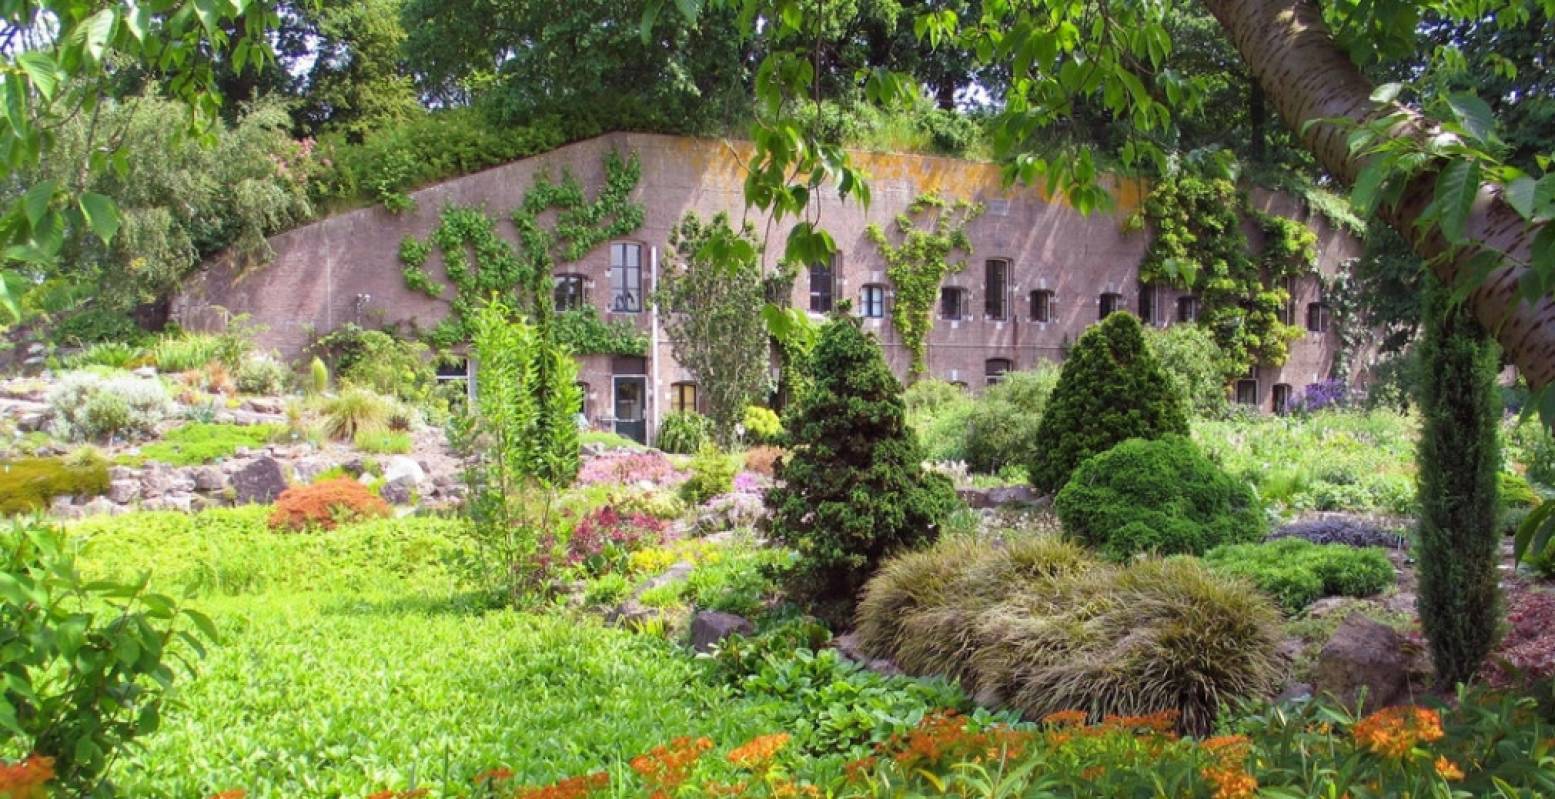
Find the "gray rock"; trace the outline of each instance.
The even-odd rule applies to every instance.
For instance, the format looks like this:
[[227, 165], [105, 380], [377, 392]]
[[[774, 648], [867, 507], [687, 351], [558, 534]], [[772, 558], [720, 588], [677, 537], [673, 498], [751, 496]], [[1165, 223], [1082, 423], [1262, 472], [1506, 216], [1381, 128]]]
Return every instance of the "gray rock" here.
[[700, 611], [693, 617], [690, 628], [692, 648], [699, 653], [709, 653], [723, 640], [733, 635], [751, 635], [755, 629], [750, 621], [738, 615], [716, 611]]
[[293, 462], [294, 473], [298, 482], [303, 483], [311, 483], [319, 475], [333, 467], [332, 463], [328, 459], [321, 457], [306, 457]]
[[1300, 682], [1295, 682], [1285, 687], [1281, 693], [1276, 696], [1275, 702], [1280, 703], [1310, 699], [1313, 695], [1313, 686], [1309, 684]]
[[132, 374], [138, 377], [145, 378], [153, 378], [157, 376], [157, 371], [155, 367], [149, 366], [143, 366], [132, 370]]
[[171, 487], [171, 470], [167, 467], [157, 464], [152, 464], [142, 471], [140, 477], [141, 495], [146, 498], [154, 498], [159, 497], [166, 493]]
[[406, 477], [401, 478], [384, 483], [379, 490], [379, 494], [385, 501], [395, 505], [408, 505], [413, 503], [417, 495], [416, 484]]
[[1041, 499], [1029, 486], [1023, 485], [1014, 486], [1001, 486], [987, 489], [971, 488], [958, 489], [957, 493], [969, 507], [976, 509], [993, 508], [1011, 505], [1037, 505]]
[[50, 501], [50, 513], [58, 515], [70, 509], [74, 504], [75, 498], [70, 495], [59, 495], [53, 497]]
[[166, 493], [187, 493], [196, 490], [197, 482], [192, 470], [181, 470], [170, 473]]
[[419, 484], [427, 479], [426, 472], [416, 460], [406, 455], [394, 455], [385, 459], [381, 465], [382, 478], [387, 482], [394, 482], [408, 478], [412, 484]]
[[242, 425], [276, 424], [285, 423], [285, 415], [278, 413], [262, 413], [240, 409], [230, 412], [231, 422]]
[[1396, 704], [1408, 698], [1411, 691], [1410, 678], [1414, 667], [1411, 642], [1392, 628], [1358, 613], [1352, 613], [1341, 624], [1319, 654], [1313, 673], [1313, 688], [1319, 694], [1330, 695], [1348, 707], [1355, 708], [1364, 694], [1364, 706], [1376, 708]]
[[287, 480], [281, 463], [272, 457], [264, 456], [250, 462], [232, 476], [232, 484], [235, 494], [237, 504], [266, 503], [273, 502], [287, 486]]
[[203, 466], [192, 470], [192, 483], [193, 489], [203, 492], [218, 492], [224, 490], [228, 484], [227, 476], [218, 466]]
[[137, 470], [131, 467], [114, 465], [109, 467], [108, 474], [110, 480], [137, 480], [139, 476]]
[[[839, 654], [870, 670], [887, 676], [900, 675], [904, 673], [894, 662], [886, 658], [873, 658], [860, 647], [855, 633], [848, 633], [832, 639], [832, 645]], [[975, 700], [980, 706], [997, 706], [1003, 703], [1003, 698], [990, 686], [981, 690]]]
[[278, 397], [251, 397], [243, 402], [243, 409], [256, 413], [276, 415], [282, 414], [284, 410], [284, 401]]
[[104, 496], [100, 496], [94, 498], [86, 503], [82, 508], [83, 512], [88, 515], [101, 515], [113, 513], [118, 507], [112, 500]]
[[134, 479], [117, 479], [110, 481], [106, 495], [107, 499], [114, 503], [125, 504], [132, 502], [140, 497], [141, 482]]

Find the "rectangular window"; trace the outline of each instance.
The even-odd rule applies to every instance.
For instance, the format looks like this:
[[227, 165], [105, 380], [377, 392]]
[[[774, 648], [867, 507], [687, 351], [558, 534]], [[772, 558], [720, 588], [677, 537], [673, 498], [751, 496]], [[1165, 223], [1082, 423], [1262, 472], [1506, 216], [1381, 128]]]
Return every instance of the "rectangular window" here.
[[1121, 308], [1123, 299], [1122, 294], [1112, 293], [1104, 293], [1100, 295], [1099, 304], [1099, 319], [1104, 319], [1117, 311]]
[[680, 382], [672, 385], [672, 396], [671, 407], [673, 412], [687, 412], [697, 410], [697, 385], [692, 382]]
[[1257, 404], [1257, 399], [1258, 385], [1256, 380], [1247, 379], [1237, 381], [1236, 388], [1236, 403], [1251, 406]]
[[1320, 302], [1308, 303], [1307, 312], [1307, 328], [1309, 332], [1320, 333], [1325, 333], [1329, 330], [1330, 320], [1329, 309], [1326, 303]]
[[584, 306], [584, 277], [580, 275], [571, 274], [554, 276], [553, 304], [556, 311], [561, 312], [575, 310]]
[[885, 295], [885, 287], [877, 284], [863, 286], [861, 294], [861, 315], [865, 318], [877, 319], [884, 317]]
[[1292, 388], [1289, 384], [1275, 384], [1272, 390], [1272, 400], [1274, 413], [1278, 415], [1284, 415], [1290, 412]]
[[942, 287], [940, 300], [941, 318], [948, 320], [958, 320], [962, 318], [963, 312], [963, 290], [956, 287]]
[[835, 287], [835, 276], [834, 263], [826, 264], [812, 264], [809, 268], [809, 310], [816, 313], [830, 313], [833, 308], [833, 298]]
[[993, 320], [1004, 320], [1006, 316], [1006, 291], [1009, 261], [993, 259], [985, 262], [985, 310], [987, 318]]
[[610, 267], [611, 299], [610, 310], [617, 312], [640, 312], [643, 307], [643, 296], [641, 262], [641, 245], [633, 243], [617, 243], [611, 245], [611, 262]]
[[1286, 278], [1283, 282], [1283, 287], [1287, 294], [1287, 300], [1281, 307], [1277, 317], [1282, 324], [1291, 325], [1295, 323], [1296, 303], [1296, 278]]
[[1006, 373], [1012, 370], [1014, 364], [1008, 359], [996, 358], [994, 359], [989, 359], [985, 361], [985, 376], [986, 384], [991, 386], [1003, 380]]
[[1031, 314], [1031, 321], [1041, 323], [1051, 322], [1052, 314], [1053, 292], [1049, 290], [1037, 290], [1032, 292], [1030, 296]]
[[1192, 295], [1179, 297], [1177, 301], [1177, 323], [1192, 323], [1198, 320], [1200, 312], [1200, 302], [1198, 298]]
[[1141, 321], [1147, 325], [1154, 325], [1156, 320], [1155, 312], [1155, 287], [1151, 285], [1141, 282], [1138, 287], [1139, 296], [1138, 303], [1138, 311]]

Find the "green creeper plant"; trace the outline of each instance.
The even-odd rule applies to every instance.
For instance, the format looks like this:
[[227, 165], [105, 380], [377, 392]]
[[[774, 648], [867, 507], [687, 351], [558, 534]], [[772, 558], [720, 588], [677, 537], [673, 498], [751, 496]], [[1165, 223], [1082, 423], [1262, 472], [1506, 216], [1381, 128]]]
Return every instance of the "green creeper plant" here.
[[473, 351], [480, 365], [474, 408], [465, 421], [471, 440], [481, 442], [478, 458], [466, 473], [472, 494], [467, 506], [480, 556], [474, 567], [487, 586], [506, 591], [512, 600], [520, 597], [538, 576], [535, 558], [539, 536], [550, 530], [552, 505], [557, 492], [572, 482], [579, 467], [579, 440], [574, 415], [580, 403], [576, 364], [569, 351], [547, 337], [547, 329], [514, 318], [511, 307], [495, 297], [476, 311], [473, 321]]
[[1495, 643], [1499, 622], [1500, 601], [1496, 563], [1499, 554], [1498, 477], [1501, 461], [1497, 426], [1501, 407], [1495, 379], [1499, 362], [1496, 346], [1465, 304], [1454, 302], [1448, 289], [1433, 279], [1427, 293], [1420, 350], [1424, 370], [1433, 377], [1420, 383], [1420, 404], [1423, 420], [1418, 457], [1419, 474], [1420, 534], [1418, 609], [1439, 682], [1446, 687], [1470, 680]]
[[766, 495], [772, 538], [798, 551], [799, 557], [789, 576], [791, 589], [821, 612], [844, 621], [856, 594], [879, 561], [890, 554], [935, 540], [945, 519], [959, 504], [949, 480], [922, 470], [922, 454], [915, 434], [907, 427], [901, 386], [886, 364], [877, 343], [861, 329], [858, 320], [842, 316], [823, 327], [812, 355], [812, 386], [784, 419], [791, 454], [779, 463], [777, 486]]
[[1065, 485], [1076, 468], [1087, 459], [1131, 438], [1153, 439], [1169, 434], [1188, 436], [1189, 428], [1180, 397], [1145, 343], [1138, 319], [1127, 313], [1115, 313], [1085, 332], [1071, 350], [1037, 431], [1038, 448], [1031, 453], [1027, 468], [1031, 482], [1040, 492], [1055, 492]]
[[[891, 312], [892, 323], [912, 357], [911, 370], [914, 377], [923, 373], [926, 338], [933, 325], [933, 311], [944, 276], [965, 270], [967, 259], [952, 260], [952, 253], [972, 254], [972, 245], [966, 231], [967, 226], [985, 210], [983, 204], [964, 200], [949, 201], [932, 192], [918, 197], [903, 214], [896, 216], [895, 227], [902, 240], [894, 246], [879, 225], [871, 224], [865, 232], [879, 250], [887, 266], [887, 275], [895, 289]], [[912, 217], [931, 217], [927, 227], [917, 227]]]

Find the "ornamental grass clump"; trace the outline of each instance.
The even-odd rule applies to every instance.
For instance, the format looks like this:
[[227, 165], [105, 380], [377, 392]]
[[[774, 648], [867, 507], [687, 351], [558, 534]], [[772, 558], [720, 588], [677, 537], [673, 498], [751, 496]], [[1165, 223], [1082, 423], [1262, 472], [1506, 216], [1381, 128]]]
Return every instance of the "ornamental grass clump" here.
[[353, 387], [323, 400], [320, 407], [323, 415], [323, 430], [329, 438], [339, 441], [352, 441], [360, 434], [374, 435], [389, 431], [389, 422], [397, 408], [397, 403], [392, 399], [365, 388]]
[[866, 588], [857, 613], [858, 644], [868, 655], [890, 658], [910, 673], [959, 679], [966, 689], [1036, 719], [1059, 710], [1079, 708], [1092, 715], [1173, 712], [1184, 731], [1207, 731], [1222, 703], [1261, 696], [1278, 677], [1279, 614], [1269, 602], [1243, 582], [1215, 575], [1191, 559], [1148, 559], [1117, 567], [1093, 559], [1075, 544], [1041, 535], [1009, 539], [1000, 546], [949, 538], [929, 550], [892, 558]]

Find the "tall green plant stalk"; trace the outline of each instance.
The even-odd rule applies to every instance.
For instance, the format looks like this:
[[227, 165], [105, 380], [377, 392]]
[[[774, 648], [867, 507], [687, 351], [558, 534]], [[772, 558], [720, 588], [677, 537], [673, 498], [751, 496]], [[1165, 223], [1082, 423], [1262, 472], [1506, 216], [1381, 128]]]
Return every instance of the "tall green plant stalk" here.
[[1496, 567], [1499, 539], [1497, 524], [1500, 455], [1497, 431], [1500, 403], [1495, 381], [1498, 362], [1496, 345], [1467, 306], [1451, 301], [1448, 290], [1434, 281], [1427, 294], [1420, 350], [1425, 373], [1433, 377], [1421, 383], [1420, 400], [1424, 420], [1419, 451], [1421, 526], [1418, 609], [1440, 684], [1451, 685], [1470, 680], [1495, 643], [1500, 607]]

